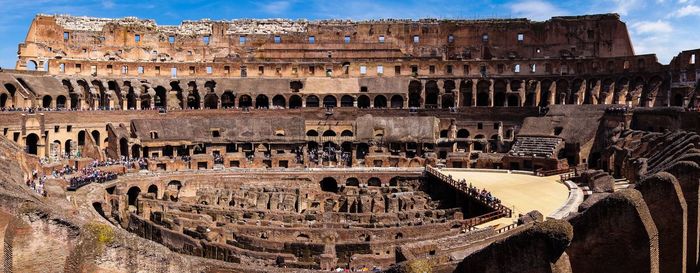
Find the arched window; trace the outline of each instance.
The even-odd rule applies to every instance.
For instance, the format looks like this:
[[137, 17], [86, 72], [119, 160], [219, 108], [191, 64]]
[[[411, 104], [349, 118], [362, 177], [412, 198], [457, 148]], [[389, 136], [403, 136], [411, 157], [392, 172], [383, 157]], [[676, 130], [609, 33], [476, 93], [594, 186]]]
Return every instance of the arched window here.
[[354, 105], [354, 99], [352, 96], [348, 95], [345, 95], [341, 97], [341, 107], [353, 107]]
[[289, 100], [289, 108], [294, 109], [301, 108], [302, 106], [302, 99], [300, 96], [296, 95], [292, 95]]
[[234, 94], [230, 91], [227, 91], [223, 93], [221, 97], [221, 106], [224, 108], [231, 108], [235, 106], [235, 98]]
[[262, 94], [261, 94], [256, 97], [255, 108], [258, 109], [265, 109], [269, 108], [269, 100], [267, 96]]
[[404, 99], [403, 98], [401, 95], [395, 95], [391, 97], [391, 108], [399, 109], [403, 108]]
[[306, 98], [306, 107], [308, 108], [312, 108], [319, 107], [319, 99], [318, 97], [314, 95], [311, 95]]
[[252, 98], [248, 95], [242, 95], [239, 99], [239, 107], [242, 108], [249, 108], [253, 106], [252, 103]]
[[332, 108], [337, 107], [337, 101], [335, 97], [330, 95], [326, 95], [328, 96], [325, 96], [323, 101], [324, 107], [328, 108]]
[[385, 96], [381, 95], [377, 95], [374, 100], [374, 108], [386, 108], [387, 106], [387, 100]]
[[323, 179], [320, 183], [321, 190], [327, 192], [331, 192], [336, 193], [338, 189], [338, 185], [335, 179], [331, 177], [325, 177], [327, 178], [323, 178]]
[[277, 95], [272, 98], [273, 106], [273, 107], [278, 108], [285, 108], [286, 106], [286, 99], [281, 95]]
[[369, 108], [370, 106], [370, 101], [369, 97], [365, 95], [362, 95], [358, 97], [357, 104], [358, 108]]

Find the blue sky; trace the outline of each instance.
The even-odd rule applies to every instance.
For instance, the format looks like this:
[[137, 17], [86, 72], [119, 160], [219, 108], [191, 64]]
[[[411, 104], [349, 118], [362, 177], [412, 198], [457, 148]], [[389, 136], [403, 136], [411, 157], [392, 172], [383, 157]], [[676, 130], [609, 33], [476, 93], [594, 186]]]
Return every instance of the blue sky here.
[[185, 19], [289, 18], [325, 19], [329, 18], [346, 19], [409, 18], [464, 18], [469, 19], [526, 17], [535, 20], [544, 20], [554, 16], [617, 12], [627, 24], [637, 54], [656, 53], [661, 63], [667, 63], [681, 50], [700, 48], [700, 30], [696, 29], [700, 24], [700, 0], [591, 0], [587, 1], [549, 0], [481, 0], [353, 0], [339, 1], [335, 0], [274, 0], [270, 1], [256, 0], [209, 0], [129, 1], [107, 0], [98, 1], [76, 0], [0, 0], [0, 67], [14, 68], [18, 43], [24, 40], [30, 22], [37, 13], [58, 14], [103, 17], [119, 17], [132, 16], [155, 19], [158, 24], [176, 24]]

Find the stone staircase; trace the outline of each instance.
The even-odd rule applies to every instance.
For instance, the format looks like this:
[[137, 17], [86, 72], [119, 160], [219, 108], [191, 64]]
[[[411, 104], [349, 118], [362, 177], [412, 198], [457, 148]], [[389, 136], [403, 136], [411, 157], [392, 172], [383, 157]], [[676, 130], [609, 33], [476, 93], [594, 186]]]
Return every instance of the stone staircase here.
[[560, 149], [564, 142], [561, 138], [551, 137], [522, 136], [518, 136], [509, 152], [509, 154], [513, 156], [527, 156], [546, 157], [548, 158], [555, 157], [555, 153]]

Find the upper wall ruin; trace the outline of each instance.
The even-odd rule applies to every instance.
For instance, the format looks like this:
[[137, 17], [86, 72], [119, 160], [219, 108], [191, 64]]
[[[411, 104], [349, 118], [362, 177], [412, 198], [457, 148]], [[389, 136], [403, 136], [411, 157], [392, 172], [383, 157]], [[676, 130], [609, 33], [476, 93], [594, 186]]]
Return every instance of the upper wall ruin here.
[[184, 21], [178, 26], [158, 26], [154, 20], [130, 17], [115, 19], [39, 14], [33, 20], [24, 43], [20, 44], [17, 69], [37, 68], [41, 71], [50, 62], [65, 60], [116, 61], [125, 62], [242, 62], [246, 60], [321, 60], [325, 61], [382, 60], [429, 58], [444, 60], [469, 60], [621, 57], [635, 54], [625, 25], [616, 14], [608, 14], [567, 17], [554, 17], [542, 23], [525, 19], [493, 20], [390, 20], [356, 21], [334, 20], [317, 21], [274, 19], [245, 19], [226, 21], [201, 20], [197, 21]]

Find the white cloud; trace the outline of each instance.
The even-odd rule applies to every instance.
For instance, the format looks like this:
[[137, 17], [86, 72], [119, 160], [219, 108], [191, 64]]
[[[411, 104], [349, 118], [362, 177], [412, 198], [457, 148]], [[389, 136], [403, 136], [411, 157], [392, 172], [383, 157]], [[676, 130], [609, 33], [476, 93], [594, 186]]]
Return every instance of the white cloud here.
[[634, 32], [638, 34], [667, 34], [673, 31], [673, 27], [667, 22], [659, 20], [655, 21], [642, 21], [634, 23], [632, 25]]
[[102, 2], [102, 6], [107, 9], [110, 9], [115, 7], [115, 3], [111, 0], [103, 0]]
[[687, 5], [681, 8], [673, 14], [678, 17], [682, 17], [694, 15], [700, 15], [700, 7], [695, 5], [694, 5], [690, 4], [692, 5]]
[[260, 4], [261, 9], [267, 13], [272, 14], [281, 14], [285, 12], [289, 9], [291, 5], [291, 1], [275, 1], [265, 4]]
[[641, 7], [642, 3], [638, 0], [615, 0], [611, 1], [615, 4], [613, 11], [614, 12], [624, 16], [628, 15], [630, 11]]
[[569, 14], [550, 3], [545, 1], [539, 0], [524, 0], [522, 1], [518, 1], [509, 5], [509, 7], [514, 16], [519, 17], [524, 17], [529, 19], [538, 20], [546, 20], [554, 16], [559, 16]]

